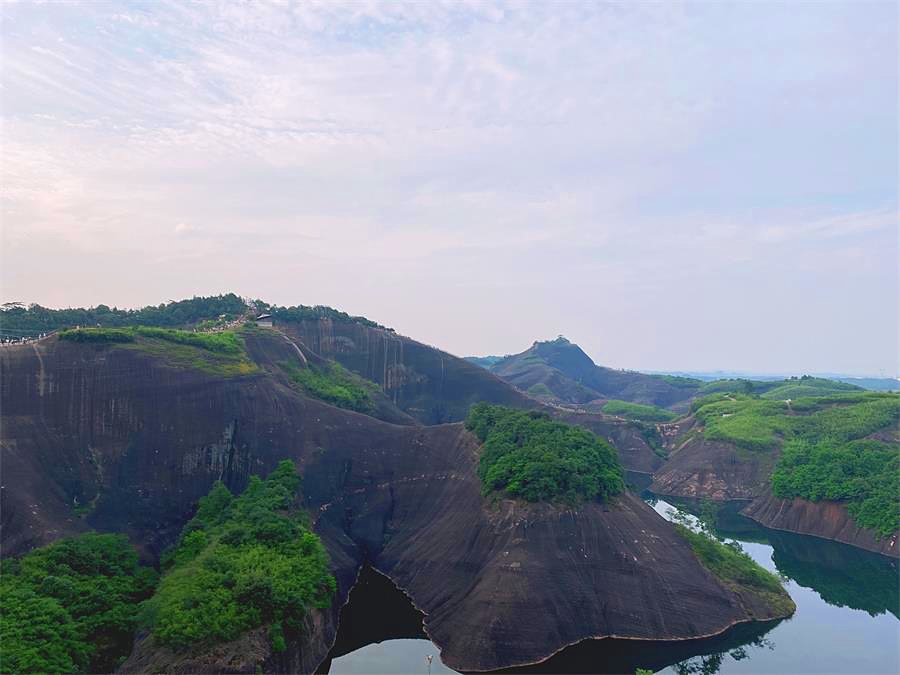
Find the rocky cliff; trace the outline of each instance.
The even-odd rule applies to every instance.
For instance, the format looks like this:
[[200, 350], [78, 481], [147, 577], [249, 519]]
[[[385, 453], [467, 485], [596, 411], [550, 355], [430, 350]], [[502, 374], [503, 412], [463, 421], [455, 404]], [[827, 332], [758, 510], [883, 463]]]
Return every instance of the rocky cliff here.
[[481, 400], [522, 408], [538, 407], [538, 403], [503, 380], [470, 362], [386, 329], [352, 322], [337, 322], [327, 319], [279, 323], [279, 329], [299, 340], [315, 353], [338, 362], [346, 368], [379, 385], [396, 406], [424, 424], [440, 424], [464, 419], [471, 405]]
[[[174, 656], [141, 638], [127, 670], [308, 672], [325, 658], [335, 637], [339, 612], [362, 567], [368, 563], [402, 588], [425, 616], [425, 628], [448, 665], [459, 670], [480, 671], [538, 662], [581, 640], [606, 637], [681, 640], [713, 635], [741, 622], [774, 618], [775, 612], [759, 600], [732, 592], [701, 566], [686, 543], [642, 501], [626, 493], [608, 505], [592, 503], [573, 508], [484, 499], [476, 474], [477, 442], [459, 423], [426, 427], [390, 423], [321, 403], [290, 388], [265, 366], [282, 359], [286, 344], [281, 335], [263, 331], [247, 336], [249, 352], [261, 367], [255, 374], [225, 378], [171, 365], [138, 350], [67, 343], [54, 340], [0, 349], [3, 549], [4, 556], [85, 528], [126, 532], [149, 561], [174, 540], [198, 500], [218, 478], [237, 492], [253, 473], [267, 474], [284, 456], [293, 459], [304, 476], [305, 503], [331, 556], [339, 591], [330, 610], [311, 617], [309, 630], [275, 658], [249, 633], [240, 644]], [[480, 390], [440, 399], [459, 407], [466, 398], [486, 398], [507, 386], [491, 379], [487, 397]], [[439, 391], [455, 391], [446, 375]], [[406, 389], [394, 387], [401, 403]], [[398, 353], [395, 363], [411, 363]]]
[[872, 531], [857, 526], [843, 504], [836, 502], [813, 502], [799, 498], [791, 499], [779, 499], [767, 491], [743, 510], [742, 513], [768, 528], [810, 535], [841, 542], [884, 555], [900, 558], [900, 550], [897, 533], [885, 538], [879, 538]]
[[778, 457], [778, 451], [750, 451], [722, 441], [707, 440], [694, 420], [690, 418], [669, 426], [671, 432], [667, 439], [669, 458], [654, 474], [650, 490], [658, 495], [718, 501], [744, 500], [750, 503], [741, 512], [766, 527], [835, 540], [889, 556], [898, 556], [897, 533], [887, 538], [879, 538], [873, 531], [856, 526], [843, 503], [826, 501], [814, 502], [802, 499], [780, 499], [773, 496], [770, 487], [770, 477]]

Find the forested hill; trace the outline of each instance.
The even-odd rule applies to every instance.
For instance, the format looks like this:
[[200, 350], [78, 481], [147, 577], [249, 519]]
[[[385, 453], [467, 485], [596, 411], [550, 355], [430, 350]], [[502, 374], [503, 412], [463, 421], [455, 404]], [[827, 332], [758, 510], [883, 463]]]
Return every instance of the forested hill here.
[[275, 320], [289, 323], [317, 319], [327, 319], [341, 323], [357, 323], [370, 327], [386, 328], [362, 316], [353, 316], [327, 306], [278, 306], [259, 300], [248, 301], [233, 293], [222, 295], [199, 297], [147, 306], [139, 309], [121, 309], [101, 304], [94, 307], [53, 309], [32, 303], [10, 302], [0, 305], [0, 339], [13, 340], [32, 337], [56, 330], [74, 327], [120, 327], [129, 326], [174, 327], [183, 328], [200, 326], [207, 322], [228, 322], [260, 312], [271, 313]]

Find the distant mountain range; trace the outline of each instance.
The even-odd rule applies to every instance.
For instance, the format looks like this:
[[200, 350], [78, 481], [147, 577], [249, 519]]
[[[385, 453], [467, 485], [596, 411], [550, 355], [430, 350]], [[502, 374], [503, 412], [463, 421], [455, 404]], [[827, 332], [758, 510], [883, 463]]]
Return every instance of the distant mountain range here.
[[[613, 398], [665, 407], [669, 407], [698, 393], [704, 393], [703, 382], [744, 380], [778, 382], [796, 378], [797, 374], [758, 374], [735, 371], [654, 371], [644, 372], [613, 369], [596, 365], [579, 346], [561, 336], [554, 340], [537, 341], [527, 350], [518, 354], [501, 356], [495, 355], [466, 357], [467, 360], [496, 374], [538, 398], [552, 398], [561, 402], [581, 404], [600, 398]], [[831, 373], [813, 373], [812, 378], [835, 381], [874, 391], [900, 391], [900, 379], [881, 377], [862, 377]]]

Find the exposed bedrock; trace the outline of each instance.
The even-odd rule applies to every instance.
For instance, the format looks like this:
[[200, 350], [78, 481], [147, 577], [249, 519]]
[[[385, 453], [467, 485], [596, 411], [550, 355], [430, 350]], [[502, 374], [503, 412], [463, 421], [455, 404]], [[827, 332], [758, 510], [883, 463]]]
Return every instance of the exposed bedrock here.
[[[339, 588], [332, 609], [312, 617], [310, 629], [282, 656], [261, 655], [252, 666], [274, 671], [308, 671], [325, 658], [336, 635], [337, 618], [361, 567], [367, 562], [394, 581], [426, 615], [425, 628], [451, 667], [474, 672], [537, 662], [582, 639], [606, 637], [676, 640], [714, 635], [741, 621], [772, 619], [772, 611], [752, 597], [739, 597], [709, 574], [668, 524], [637, 498], [626, 493], [610, 505], [588, 504], [573, 509], [484, 499], [475, 471], [478, 444], [460, 423], [428, 427], [391, 424], [305, 398], [268, 373], [225, 379], [167, 366], [133, 349], [91, 347], [53, 341], [0, 350], [2, 390], [3, 514], [2, 541], [4, 556], [88, 527], [127, 533], [149, 561], [174, 540], [199, 499], [220, 478], [233, 490], [241, 490], [252, 473], [267, 474], [284, 456], [293, 458], [304, 477], [304, 498], [331, 556]], [[241, 649], [253, 654], [261, 641], [241, 647], [189, 655], [190, 664], [142, 640], [132, 658], [133, 670], [224, 670]]]
[[764, 492], [776, 458], [772, 453], [755, 452], [739, 448], [727, 443], [705, 439], [701, 433], [692, 432], [685, 440], [675, 442], [675, 447], [670, 450], [669, 458], [654, 474], [654, 479], [650, 488], [654, 493], [687, 498], [703, 498], [719, 501], [738, 499], [753, 499]]
[[348, 369], [380, 385], [395, 405], [425, 425], [463, 420], [471, 405], [482, 400], [522, 408], [539, 407], [538, 403], [508, 383], [484, 369], [466, 360], [385, 329], [366, 326], [361, 324], [335, 322], [325, 319], [279, 324], [281, 330], [299, 340], [315, 353], [336, 360]]
[[844, 504], [836, 502], [813, 502], [799, 498], [791, 499], [779, 499], [768, 492], [743, 509], [743, 514], [769, 528], [810, 535], [841, 542], [884, 555], [895, 557], [900, 557], [897, 532], [888, 537], [880, 538], [872, 531], [856, 525]]
[[880, 539], [875, 532], [857, 526], [842, 502], [813, 502], [803, 499], [780, 499], [771, 495], [770, 479], [778, 453], [746, 450], [725, 442], [706, 440], [701, 432], [689, 432], [684, 440], [675, 439], [669, 460], [655, 472], [649, 489], [658, 495], [718, 501], [740, 500], [750, 502], [741, 512], [765, 527], [834, 540], [893, 557], [899, 557], [897, 533]]

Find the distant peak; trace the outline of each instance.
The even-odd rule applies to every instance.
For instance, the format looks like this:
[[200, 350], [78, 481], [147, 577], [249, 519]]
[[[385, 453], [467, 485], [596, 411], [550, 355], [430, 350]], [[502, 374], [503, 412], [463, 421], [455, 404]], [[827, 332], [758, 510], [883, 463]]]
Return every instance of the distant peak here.
[[541, 341], [539, 340], [534, 342], [534, 346], [541, 345], [565, 345], [572, 344], [566, 337], [560, 334], [555, 339], [551, 340], [547, 340]]

